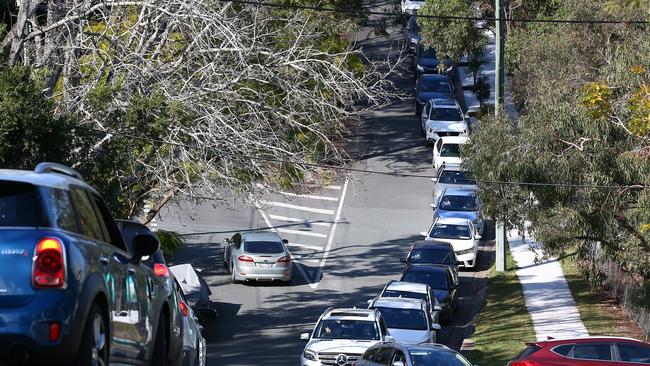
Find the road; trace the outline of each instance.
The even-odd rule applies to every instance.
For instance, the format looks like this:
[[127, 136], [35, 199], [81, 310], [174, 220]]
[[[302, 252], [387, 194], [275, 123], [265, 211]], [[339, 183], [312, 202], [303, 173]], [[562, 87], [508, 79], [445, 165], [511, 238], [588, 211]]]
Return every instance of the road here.
[[[429, 205], [433, 183], [429, 179], [374, 174], [355, 174], [347, 176], [340, 175], [330, 186], [306, 193], [278, 192], [267, 194], [255, 206], [236, 201], [230, 207], [207, 201], [197, 206], [188, 203], [168, 206], [154, 224], [161, 228], [175, 230], [186, 234], [187, 246], [175, 259], [175, 263], [188, 262], [201, 269], [213, 292], [212, 298], [219, 313], [218, 319], [204, 329], [208, 345], [208, 365], [248, 366], [257, 365], [297, 365], [305, 342], [299, 340], [300, 333], [310, 331], [320, 314], [328, 307], [365, 307], [367, 300], [373, 298], [389, 280], [398, 279], [402, 269], [400, 258], [405, 256], [412, 241], [420, 238], [419, 234], [430, 226], [432, 213]], [[366, 116], [352, 127], [352, 137], [348, 149], [358, 160], [354, 168], [393, 173], [432, 174], [430, 149], [424, 146], [411, 101], [396, 100], [393, 104]], [[232, 284], [223, 265], [223, 240], [237, 230], [272, 227], [290, 242], [290, 249], [296, 261], [292, 285], [260, 284]], [[458, 350], [463, 339], [472, 333], [471, 321], [481, 306], [485, 287], [484, 275], [492, 260], [491, 242], [485, 242], [479, 258], [479, 270], [462, 273], [459, 308], [453, 324], [445, 326], [438, 340]], [[371, 36], [368, 32], [362, 33], [360, 44], [367, 56], [384, 59], [391, 49], [395, 50], [401, 34], [399, 29], [390, 29], [391, 38]], [[413, 87], [412, 75], [395, 76], [396, 84], [403, 92], [410, 92]]]

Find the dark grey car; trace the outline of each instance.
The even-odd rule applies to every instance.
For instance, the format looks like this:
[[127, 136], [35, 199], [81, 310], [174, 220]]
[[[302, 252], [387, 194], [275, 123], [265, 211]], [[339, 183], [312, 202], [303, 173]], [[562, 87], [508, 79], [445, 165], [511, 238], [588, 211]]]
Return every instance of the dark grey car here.
[[471, 366], [472, 364], [459, 353], [441, 344], [415, 345], [405, 345], [393, 342], [386, 342], [370, 347], [356, 363], [355, 366], [383, 366], [387, 365], [394, 366], [438, 365], [453, 366]]

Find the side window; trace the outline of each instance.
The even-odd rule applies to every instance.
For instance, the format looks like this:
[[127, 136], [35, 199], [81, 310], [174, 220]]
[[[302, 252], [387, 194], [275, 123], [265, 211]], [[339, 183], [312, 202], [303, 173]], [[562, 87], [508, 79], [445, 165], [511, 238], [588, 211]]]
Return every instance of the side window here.
[[378, 364], [381, 365], [390, 365], [392, 358], [393, 353], [393, 349], [391, 348], [380, 348], [373, 360], [373, 362]]
[[403, 352], [399, 350], [396, 350], [391, 363], [392, 366], [401, 366], [406, 365], [406, 358]]
[[371, 361], [372, 359], [377, 352], [378, 352], [379, 348], [373, 348], [369, 349], [363, 354], [362, 359]]
[[440, 153], [442, 148], [442, 139], [438, 139], [438, 140], [435, 145], [435, 148], [438, 153]]
[[378, 320], [381, 333], [381, 335], [382, 337], [388, 334], [388, 329], [384, 319], [380, 316]]
[[574, 358], [580, 359], [599, 360], [611, 360], [611, 349], [610, 344], [581, 344], [579, 345], [575, 345], [574, 350]]
[[558, 346], [552, 349], [553, 352], [566, 357], [566, 355], [567, 357], [573, 348], [573, 345], [571, 344], [569, 345], [564, 345]]
[[237, 233], [236, 234], [235, 233], [231, 239], [232, 242], [236, 248], [240, 248], [241, 244], [241, 234]]
[[91, 194], [93, 204], [98, 213], [102, 226], [107, 233], [107, 242], [111, 244], [120, 249], [129, 252], [124, 242], [123, 236], [118, 229], [113, 219], [108, 210], [101, 199], [97, 196], [95, 194]]
[[96, 240], [105, 242], [107, 241], [101, 228], [99, 222], [92, 205], [85, 191], [77, 188], [73, 188], [70, 190], [72, 201], [77, 211], [79, 218], [79, 226], [82, 234]]
[[621, 361], [627, 362], [631, 362], [645, 364], [650, 364], [650, 347], [643, 347], [631, 344], [618, 343], [617, 346], [619, 355]]
[[52, 188], [46, 190], [48, 198], [49, 208], [49, 216], [52, 220], [52, 224], [57, 227], [67, 231], [79, 233], [79, 228], [77, 224], [77, 219], [71, 201], [70, 195], [68, 191]]

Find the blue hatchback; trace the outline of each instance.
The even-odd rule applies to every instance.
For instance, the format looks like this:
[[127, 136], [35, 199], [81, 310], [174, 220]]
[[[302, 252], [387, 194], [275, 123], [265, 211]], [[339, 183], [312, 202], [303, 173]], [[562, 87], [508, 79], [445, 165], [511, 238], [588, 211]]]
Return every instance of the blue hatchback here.
[[159, 241], [152, 235], [138, 235], [134, 240], [133, 253], [129, 253], [121, 234], [98, 193], [83, 181], [80, 175], [72, 169], [57, 164], [41, 163], [34, 171], [0, 170], [0, 365], [107, 365], [111, 363], [168, 365], [178, 358], [170, 348], [172, 305], [161, 280], [140, 259], [157, 252]]

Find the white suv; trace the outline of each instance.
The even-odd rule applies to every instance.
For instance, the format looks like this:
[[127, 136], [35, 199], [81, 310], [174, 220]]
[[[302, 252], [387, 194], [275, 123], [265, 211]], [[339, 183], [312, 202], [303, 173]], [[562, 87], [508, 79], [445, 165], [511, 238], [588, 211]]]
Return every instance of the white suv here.
[[352, 366], [356, 360], [360, 358], [367, 348], [381, 342], [390, 342], [395, 341], [390, 335], [386, 324], [380, 312], [375, 310], [365, 309], [336, 309], [330, 308], [320, 317], [312, 333], [302, 333], [300, 339], [308, 341], [301, 356], [301, 366]]
[[440, 137], [447, 136], [468, 136], [468, 124], [460, 106], [455, 100], [449, 99], [432, 99], [427, 102], [422, 111], [421, 116], [421, 128], [425, 137], [425, 142], [427, 146], [433, 145]]

